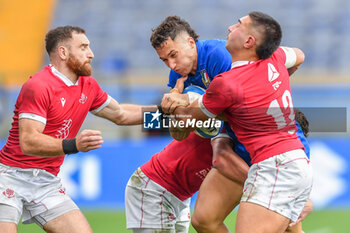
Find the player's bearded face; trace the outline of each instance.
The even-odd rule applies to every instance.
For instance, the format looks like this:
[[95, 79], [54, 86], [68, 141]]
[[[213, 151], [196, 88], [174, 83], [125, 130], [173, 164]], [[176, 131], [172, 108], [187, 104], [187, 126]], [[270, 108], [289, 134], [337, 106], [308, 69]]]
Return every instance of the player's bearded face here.
[[92, 59], [89, 59], [83, 62], [79, 61], [73, 54], [69, 54], [69, 57], [67, 63], [68, 68], [69, 68], [78, 76], [91, 76], [92, 70], [92, 68], [90, 64], [91, 60]]

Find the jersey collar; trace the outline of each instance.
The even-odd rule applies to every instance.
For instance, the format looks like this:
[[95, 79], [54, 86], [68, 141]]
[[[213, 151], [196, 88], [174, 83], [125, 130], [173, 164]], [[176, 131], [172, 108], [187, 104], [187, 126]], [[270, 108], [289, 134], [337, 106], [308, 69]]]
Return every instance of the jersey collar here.
[[233, 62], [231, 65], [231, 69], [237, 67], [245, 65], [251, 64], [255, 61], [235, 61], [237, 62]]
[[63, 74], [56, 69], [52, 64], [48, 65], [50, 66], [52, 73], [62, 80], [67, 86], [71, 86], [78, 85], [78, 79], [76, 83], [74, 83]]

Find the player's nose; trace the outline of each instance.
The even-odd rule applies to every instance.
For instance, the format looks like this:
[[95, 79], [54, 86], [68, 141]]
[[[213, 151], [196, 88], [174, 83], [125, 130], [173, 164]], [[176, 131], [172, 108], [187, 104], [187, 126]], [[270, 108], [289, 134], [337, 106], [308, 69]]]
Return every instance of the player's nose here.
[[169, 61], [169, 68], [173, 70], [176, 68], [176, 62], [174, 61]]
[[94, 58], [94, 54], [92, 50], [91, 51], [90, 47], [87, 55], [89, 59], [90, 57], [90, 59]]
[[228, 27], [228, 31], [229, 33], [232, 32], [233, 29], [235, 25], [232, 25]]

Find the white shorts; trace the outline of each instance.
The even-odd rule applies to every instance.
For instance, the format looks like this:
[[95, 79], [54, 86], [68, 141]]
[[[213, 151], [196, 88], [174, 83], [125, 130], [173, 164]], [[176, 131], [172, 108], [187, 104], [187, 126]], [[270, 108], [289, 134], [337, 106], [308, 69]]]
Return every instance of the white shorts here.
[[42, 169], [25, 169], [7, 166], [0, 163], [0, 222], [13, 222], [17, 224], [22, 216], [23, 224], [27, 224], [35, 222], [42, 227], [47, 222], [63, 214], [75, 209], [79, 209], [66, 193], [64, 187], [62, 186], [60, 178]]
[[312, 178], [313, 174], [311, 165], [306, 155], [302, 149], [298, 149], [277, 155], [258, 163], [252, 165], [249, 170], [248, 177], [244, 185], [243, 195], [241, 201], [251, 202], [265, 207], [282, 215], [288, 218], [293, 222], [296, 221], [309, 197], [312, 187]]
[[138, 168], [131, 177], [128, 182], [125, 193], [125, 209], [126, 213], [127, 229], [132, 229], [149, 228], [163, 230], [170, 230], [166, 232], [187, 233], [190, 225], [190, 198], [184, 201], [180, 200], [161, 186], [153, 181], [144, 174], [140, 168]]

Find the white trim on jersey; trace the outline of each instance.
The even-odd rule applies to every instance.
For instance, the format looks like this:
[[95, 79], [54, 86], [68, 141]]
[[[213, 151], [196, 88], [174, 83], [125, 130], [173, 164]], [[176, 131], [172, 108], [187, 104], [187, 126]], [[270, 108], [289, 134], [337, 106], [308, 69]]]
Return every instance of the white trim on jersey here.
[[77, 79], [76, 83], [74, 83], [68, 78], [63, 74], [57, 70], [54, 66], [50, 64], [50, 67], [54, 75], [55, 75], [63, 81], [67, 86], [71, 86], [78, 85], [78, 81]]
[[255, 61], [235, 61], [237, 62], [233, 62], [231, 65], [231, 69], [236, 67], [250, 64], [254, 62]]
[[281, 46], [281, 47], [285, 53], [286, 57], [286, 60], [285, 65], [287, 69], [292, 67], [296, 64], [297, 56], [293, 48], [287, 47], [285, 47]]
[[23, 119], [23, 118], [35, 120], [40, 122], [44, 124], [45, 126], [46, 124], [47, 119], [41, 116], [31, 113], [20, 113], [19, 115], [19, 119]]
[[105, 107], [108, 106], [112, 99], [112, 97], [108, 95], [107, 99], [101, 106], [94, 110], [90, 111], [91, 113], [96, 114], [100, 111]]
[[211, 118], [215, 118], [216, 116], [216, 115], [207, 110], [203, 103], [203, 96], [200, 96], [198, 99], [198, 104], [203, 113], [207, 116]]
[[216, 136], [212, 138], [211, 137], [211, 141], [212, 141], [217, 138], [228, 138], [232, 140], [233, 140], [232, 137], [231, 137], [226, 133], [221, 133]]

